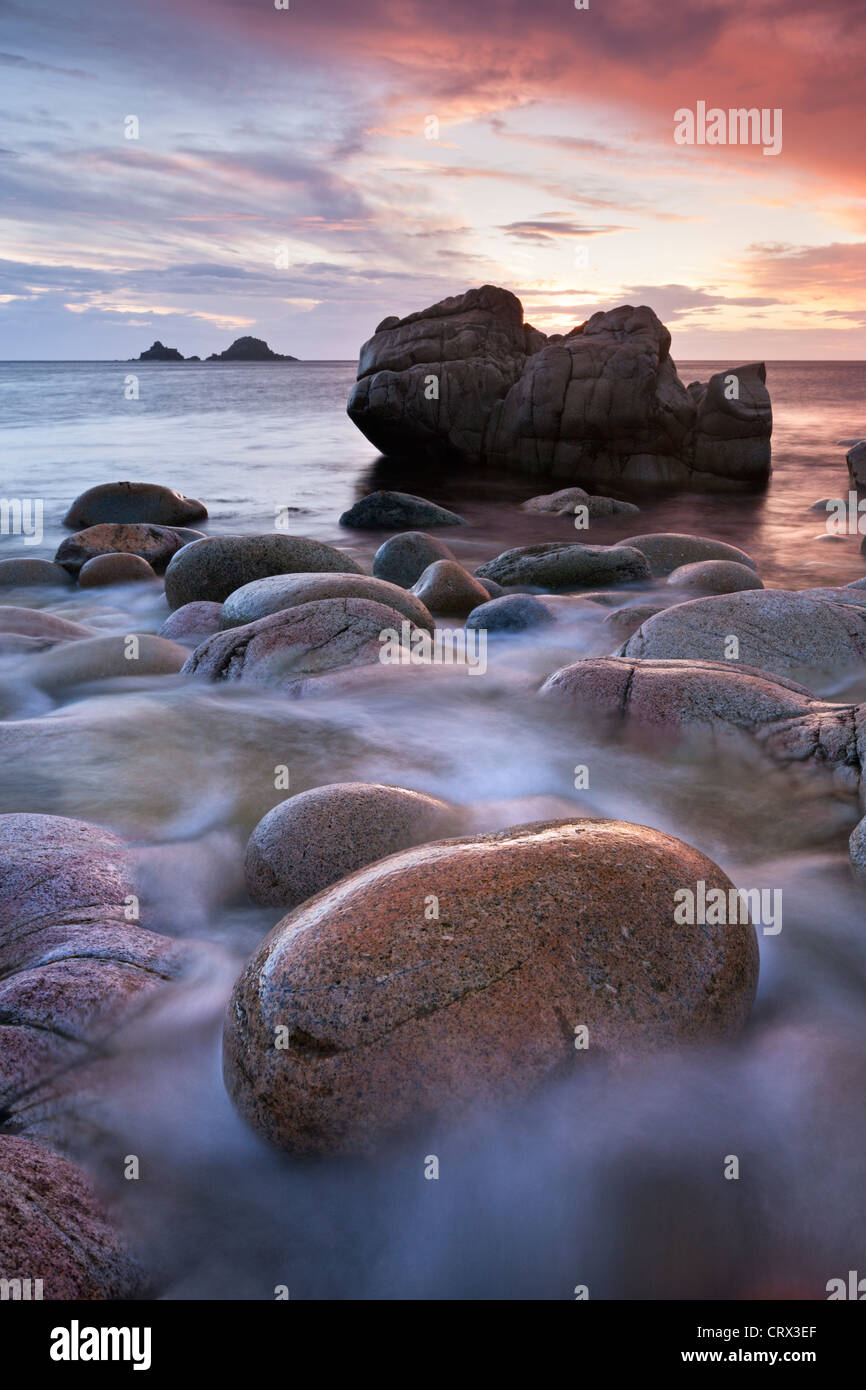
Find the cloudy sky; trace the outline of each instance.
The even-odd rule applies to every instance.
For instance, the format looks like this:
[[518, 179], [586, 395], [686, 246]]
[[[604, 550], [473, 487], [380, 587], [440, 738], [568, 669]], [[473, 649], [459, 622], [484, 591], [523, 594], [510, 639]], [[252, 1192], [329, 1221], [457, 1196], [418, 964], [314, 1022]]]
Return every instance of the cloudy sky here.
[[[650, 303], [669, 325], [678, 358], [866, 358], [866, 7], [861, 0], [664, 0], [589, 0], [588, 10], [563, 0], [295, 0], [286, 11], [262, 0], [0, 0], [0, 358], [129, 358], [156, 339], [203, 356], [247, 332], [302, 358], [352, 358], [383, 316], [407, 313], [476, 284], [497, 283], [517, 291], [534, 325], [558, 332], [616, 303]], [[759, 146], [679, 145], [674, 140], [675, 110], [707, 106], [782, 109], [782, 152], [766, 157]]]

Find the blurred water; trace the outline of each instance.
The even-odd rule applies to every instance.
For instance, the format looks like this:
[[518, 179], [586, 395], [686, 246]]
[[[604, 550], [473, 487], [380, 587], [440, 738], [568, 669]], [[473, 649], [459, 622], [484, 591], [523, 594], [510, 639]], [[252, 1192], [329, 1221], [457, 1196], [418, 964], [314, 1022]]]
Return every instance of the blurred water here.
[[[571, 1297], [574, 1284], [590, 1283], [592, 1297], [822, 1297], [826, 1279], [862, 1265], [863, 1050], [866, 961], [862, 895], [850, 877], [845, 849], [857, 806], [758, 764], [747, 742], [672, 750], [635, 741], [610, 745], [591, 724], [538, 702], [534, 689], [558, 665], [611, 647], [599, 610], [578, 610], [556, 627], [492, 651], [486, 677], [414, 668], [384, 682], [295, 700], [261, 689], [204, 686], [169, 676], [76, 688], [50, 698], [27, 684], [27, 656], [0, 656], [0, 812], [31, 810], [94, 819], [132, 840], [140, 861], [144, 923], [172, 935], [209, 939], [226, 957], [206, 993], [177, 992], [120, 1058], [104, 1104], [113, 1138], [80, 1156], [106, 1176], [170, 1297], [267, 1298], [284, 1282], [294, 1297]], [[419, 1135], [415, 1146], [373, 1164], [296, 1164], [267, 1151], [233, 1114], [218, 1076], [220, 1018], [231, 978], [280, 914], [249, 907], [242, 888], [243, 849], [255, 822], [283, 797], [272, 782], [275, 764], [289, 765], [292, 792], [336, 780], [380, 780], [428, 791], [462, 804], [477, 830], [557, 815], [600, 814], [657, 826], [699, 846], [739, 882], [783, 888], [786, 924], [779, 938], [761, 937], [762, 977], [754, 1019], [738, 1045], [647, 1062], [627, 1072], [584, 1072], [510, 1115], [479, 1116], [471, 1132]], [[381, 461], [344, 415], [353, 363], [245, 364], [0, 363], [4, 495], [44, 498], [46, 531], [41, 548], [0, 536], [0, 556], [54, 554], [68, 503], [88, 486], [122, 477], [162, 482], [207, 502], [210, 533], [269, 531], [276, 507], [291, 506], [297, 531], [339, 544], [368, 565], [380, 537], [340, 530], [339, 512], [382, 480], [457, 507], [471, 524], [442, 536], [471, 565], [511, 545], [576, 535], [567, 519], [526, 515], [515, 504], [541, 488], [523, 480], [412, 474]], [[755, 556], [766, 583], [797, 588], [844, 583], [866, 572], [857, 536], [826, 543], [815, 499], [848, 493], [842, 440], [866, 435], [866, 365], [773, 363], [767, 372], [775, 413], [773, 483], [763, 496], [640, 498], [640, 517], [597, 523], [576, 538], [604, 542], [647, 530], [682, 530], [727, 539]], [[2, 602], [45, 605], [105, 632], [157, 631], [168, 611], [158, 591], [133, 585], [105, 591], [4, 591]], [[148, 1182], [116, 1184], [117, 1149], [140, 1154]], [[703, 379], [720, 364], [681, 363], [682, 380]], [[721, 1179], [726, 1153], [741, 1154], [741, 1182]], [[423, 1181], [423, 1157], [440, 1155], [440, 1182]], [[574, 792], [575, 764], [591, 767], [590, 789]], [[139, 401], [124, 400], [124, 377], [139, 376]], [[640, 586], [623, 599], [636, 602], [660, 586]]]

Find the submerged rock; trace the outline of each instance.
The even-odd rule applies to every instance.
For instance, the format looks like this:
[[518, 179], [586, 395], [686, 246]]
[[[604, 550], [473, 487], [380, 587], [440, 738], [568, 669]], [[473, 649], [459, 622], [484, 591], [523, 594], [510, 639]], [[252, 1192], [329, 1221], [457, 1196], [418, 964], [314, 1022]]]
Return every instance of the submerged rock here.
[[397, 610], [417, 626], [432, 631], [434, 626], [430, 613], [421, 600], [398, 585], [364, 575], [351, 573], [325, 573], [270, 576], [243, 586], [232, 593], [223, 605], [220, 624], [223, 629], [235, 627], [307, 603], [330, 598], [360, 598], [380, 603]]
[[326, 785], [298, 794], [279, 804], [262, 819], [249, 838], [245, 863], [247, 887], [252, 900], [261, 905], [294, 907], [359, 868], [411, 846], [458, 832], [460, 815], [452, 805], [424, 794], [400, 787], [358, 782]]
[[475, 608], [470, 614], [466, 623], [467, 629], [482, 629], [486, 631], [507, 633], [524, 631], [554, 623], [554, 618], [549, 607], [539, 598], [530, 594], [511, 594], [496, 598]]
[[250, 624], [224, 631], [205, 640], [186, 661], [182, 674], [204, 676], [212, 680], [235, 681], [289, 687], [306, 678], [344, 667], [379, 663], [383, 645], [380, 634], [394, 628], [399, 635], [405, 617], [395, 609], [366, 599], [335, 598], [315, 601], [269, 615]]
[[320, 572], [361, 573], [360, 567], [345, 553], [321, 542], [302, 537], [272, 535], [208, 537], [184, 547], [171, 562], [166, 572], [166, 599], [173, 610], [193, 601], [224, 602], [235, 590], [253, 581], [279, 574]]
[[71, 641], [98, 636], [92, 628], [43, 610], [11, 605], [0, 605], [0, 632], [15, 633], [25, 636], [42, 638], [43, 637], [58, 641]]
[[130, 678], [176, 674], [180, 672], [189, 654], [184, 647], [160, 637], [148, 634], [130, 635], [113, 634], [84, 639], [59, 645], [29, 662], [26, 669], [27, 679], [42, 690], [57, 694], [77, 685], [123, 677]]
[[48, 585], [67, 586], [72, 582], [70, 574], [61, 566], [49, 561], [34, 557], [21, 557], [0, 560], [0, 586], [10, 586], [23, 587]]
[[203, 503], [162, 485], [138, 482], [116, 482], [96, 486], [81, 494], [72, 504], [63, 520], [64, 525], [75, 531], [106, 523], [117, 524], [146, 523], [184, 528], [193, 522], [207, 518], [208, 512]]
[[30, 1139], [0, 1134], [0, 1278], [6, 1281], [22, 1280], [22, 1296], [47, 1301], [84, 1301], [133, 1299], [145, 1296], [144, 1277], [131, 1256], [127, 1243], [104, 1210], [88, 1178], [75, 1164]]
[[340, 516], [340, 525], [360, 529], [386, 529], [419, 526], [442, 526], [465, 525], [465, 521], [455, 513], [417, 496], [396, 492], [380, 491], [367, 495]]
[[380, 546], [375, 555], [372, 568], [374, 577], [411, 589], [429, 565], [440, 559], [457, 560], [454, 553], [443, 541], [419, 531], [406, 531], [391, 537]]
[[[572, 820], [531, 824], [492, 834], [428, 844], [384, 858], [317, 895], [277, 925], [242, 972], [228, 1009], [224, 1035], [224, 1074], [229, 1093], [244, 1119], [274, 1144], [297, 1153], [370, 1152], [394, 1136], [438, 1122], [457, 1123], [487, 1106], [514, 1103], [580, 1061], [735, 1036], [748, 1018], [758, 977], [758, 945], [751, 925], [681, 926], [674, 919], [676, 891], [701, 881], [726, 893], [733, 887], [719, 868], [697, 850], [656, 830], [615, 821]], [[574, 1045], [580, 1027], [588, 1029], [588, 1055]]]
[[650, 564], [639, 550], [625, 546], [595, 546], [572, 542], [550, 542], [507, 550], [475, 571], [479, 578], [488, 577], [504, 585], [531, 584], [546, 588], [593, 587], [599, 584], [622, 584], [650, 578]]
[[348, 400], [348, 415], [377, 448], [388, 454], [493, 466], [501, 469], [567, 479], [577, 483], [652, 483], [699, 490], [764, 485], [769, 477], [772, 416], [763, 363], [734, 366], [687, 391], [670, 356], [670, 335], [650, 307], [623, 306], [597, 314], [565, 335], [546, 335], [524, 323], [521, 301], [504, 289], [487, 285], [447, 299], [402, 319], [387, 318], [361, 349], [357, 381]]
[[522, 504], [523, 510], [561, 515], [574, 515], [578, 508], [585, 508], [588, 518], [595, 519], [614, 515], [637, 514], [640, 510], [637, 505], [604, 496], [590, 495], [581, 488], [574, 487], [531, 498]]

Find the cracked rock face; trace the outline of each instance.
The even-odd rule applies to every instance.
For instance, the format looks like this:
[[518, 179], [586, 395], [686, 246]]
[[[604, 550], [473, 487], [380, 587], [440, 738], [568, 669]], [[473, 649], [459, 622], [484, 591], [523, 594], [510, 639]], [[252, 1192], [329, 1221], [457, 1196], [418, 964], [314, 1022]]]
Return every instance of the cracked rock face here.
[[361, 573], [360, 567], [349, 555], [327, 544], [303, 537], [272, 535], [207, 537], [185, 546], [172, 560], [166, 572], [165, 591], [168, 604], [173, 610], [193, 601], [224, 602], [234, 590], [254, 581], [278, 574], [319, 572]]
[[541, 688], [541, 695], [571, 704], [578, 713], [678, 731], [701, 727], [711, 738], [727, 729], [739, 729], [753, 736], [765, 753], [777, 762], [799, 765], [832, 775], [841, 793], [857, 790], [866, 753], [866, 706], [826, 703], [793, 681], [769, 675], [765, 671], [724, 662], [607, 657], [582, 660], [553, 673]]
[[728, 489], [766, 484], [770, 471], [771, 409], [763, 363], [736, 366], [686, 390], [670, 357], [670, 334], [650, 308], [626, 306], [595, 315], [566, 335], [547, 336], [523, 322], [522, 303], [507, 290], [487, 285], [448, 299], [401, 320], [387, 318], [361, 350], [357, 382], [348, 401], [348, 414], [373, 444], [385, 453], [447, 458], [585, 483], [640, 483], [698, 490]]
[[147, 931], [125, 913], [134, 888], [125, 844], [98, 826], [58, 816], [14, 814], [0, 816], [0, 1110], [17, 1130], [41, 1125], [43, 1107], [74, 1081], [75, 1069], [96, 1060], [108, 1039], [140, 1012], [156, 991], [181, 974], [189, 954], [186, 946]]
[[688, 659], [695, 661], [718, 661], [727, 659], [726, 646], [731, 637], [738, 639], [737, 661], [781, 678], [807, 681], [810, 687], [820, 693], [822, 685], [832, 685], [839, 677], [860, 667], [866, 658], [866, 596], [862, 592], [837, 590], [755, 590], [695, 599], [663, 610], [646, 621], [623, 646], [620, 654], [627, 657]]
[[380, 663], [381, 633], [394, 629], [399, 636], [406, 615], [393, 608], [365, 599], [340, 597], [309, 602], [210, 637], [197, 647], [183, 667], [182, 674], [204, 676], [213, 680], [244, 681], [286, 688], [308, 677], [346, 667]]
[[[126, 1244], [106, 1214], [84, 1173], [72, 1163], [29, 1139], [0, 1135], [0, 1279], [42, 1280], [41, 1296], [45, 1301], [128, 1299], [144, 1295], [142, 1274], [133, 1262]], [[36, 1297], [31, 1281], [30, 1298]]]
[[[736, 1035], [748, 1016], [757, 985], [758, 949], [751, 925], [697, 928], [674, 923], [675, 890], [701, 880], [727, 891], [731, 885], [720, 869], [697, 850], [659, 831], [615, 821], [546, 821], [403, 851], [353, 874], [303, 905], [274, 928], [241, 974], [229, 1006], [224, 1036], [224, 1076], [234, 1103], [252, 1127], [283, 1149], [300, 1153], [369, 1152], [399, 1133], [439, 1120], [454, 1122], [486, 1105], [518, 1100], [554, 1074], [607, 1054]], [[589, 1027], [589, 1051], [575, 1050], [575, 1028]]]

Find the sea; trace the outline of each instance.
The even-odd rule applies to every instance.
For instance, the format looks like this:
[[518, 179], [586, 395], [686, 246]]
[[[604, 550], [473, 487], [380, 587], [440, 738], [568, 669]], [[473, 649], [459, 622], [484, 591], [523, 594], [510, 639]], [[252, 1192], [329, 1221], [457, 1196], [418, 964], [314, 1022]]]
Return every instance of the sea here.
[[[114, 1048], [100, 1095], [80, 1098], [92, 1123], [70, 1148], [107, 1188], [168, 1298], [271, 1299], [283, 1287], [293, 1299], [497, 1299], [652, 1298], [823, 1298], [826, 1281], [862, 1266], [866, 963], [866, 901], [848, 866], [847, 837], [860, 815], [856, 804], [814, 795], [809, 782], [771, 774], [742, 743], [729, 748], [611, 745], [579, 722], [554, 716], [532, 693], [550, 670], [605, 649], [578, 621], [493, 659], [484, 681], [453, 673], [376, 690], [293, 700], [266, 688], [213, 687], [174, 677], [118, 680], [50, 695], [27, 684], [25, 657], [0, 656], [0, 813], [27, 811], [93, 820], [125, 838], [141, 862], [145, 926], [202, 943], [201, 970]], [[471, 1116], [456, 1132], [431, 1127], [380, 1159], [298, 1164], [267, 1147], [235, 1114], [220, 1079], [220, 1025], [233, 980], [280, 912], [250, 907], [243, 889], [243, 850], [255, 822], [287, 793], [274, 790], [274, 767], [289, 766], [291, 793], [333, 781], [380, 781], [419, 789], [462, 804], [478, 831], [560, 816], [600, 815], [660, 828], [707, 852], [738, 885], [782, 892], [783, 930], [760, 937], [761, 981], [751, 1023], [737, 1042], [646, 1056], [620, 1072], [601, 1068], [555, 1078], [533, 1101]], [[726, 540], [752, 555], [766, 586], [799, 589], [845, 584], [866, 575], [861, 534], [829, 537], [823, 499], [848, 498], [847, 446], [866, 435], [866, 362], [768, 362], [766, 375], [774, 412], [772, 481], [761, 494], [636, 496], [641, 515], [601, 520], [577, 536], [565, 519], [522, 512], [519, 503], [547, 487], [540, 480], [447, 473], [419, 462], [383, 460], [345, 415], [355, 363], [175, 364], [106, 362], [0, 362], [1, 496], [43, 501], [41, 542], [0, 535], [0, 557], [54, 555], [68, 504], [91, 485], [124, 479], [164, 483], [208, 505], [207, 534], [269, 533], [281, 513], [292, 531], [340, 546], [368, 571], [381, 536], [340, 527], [341, 513], [377, 486], [415, 492], [458, 511], [469, 524], [441, 534], [469, 567], [511, 547], [564, 536], [605, 544], [647, 531], [680, 531]], [[6, 590], [3, 603], [40, 605], [106, 632], [157, 632], [169, 610], [149, 585], [105, 590]], [[821, 698], [866, 700], [866, 673], [854, 672], [845, 688], [817, 690]], [[703, 380], [729, 363], [678, 362], [682, 381]], [[120, 1155], [138, 1153], [147, 1181], [123, 1183]], [[623, 923], [640, 933], [641, 903], [623, 903]], [[439, 1157], [439, 1179], [424, 1179], [428, 1155]], [[589, 767], [589, 785], [576, 790], [576, 766]], [[739, 1180], [725, 1178], [731, 1154], [739, 1158]]]

